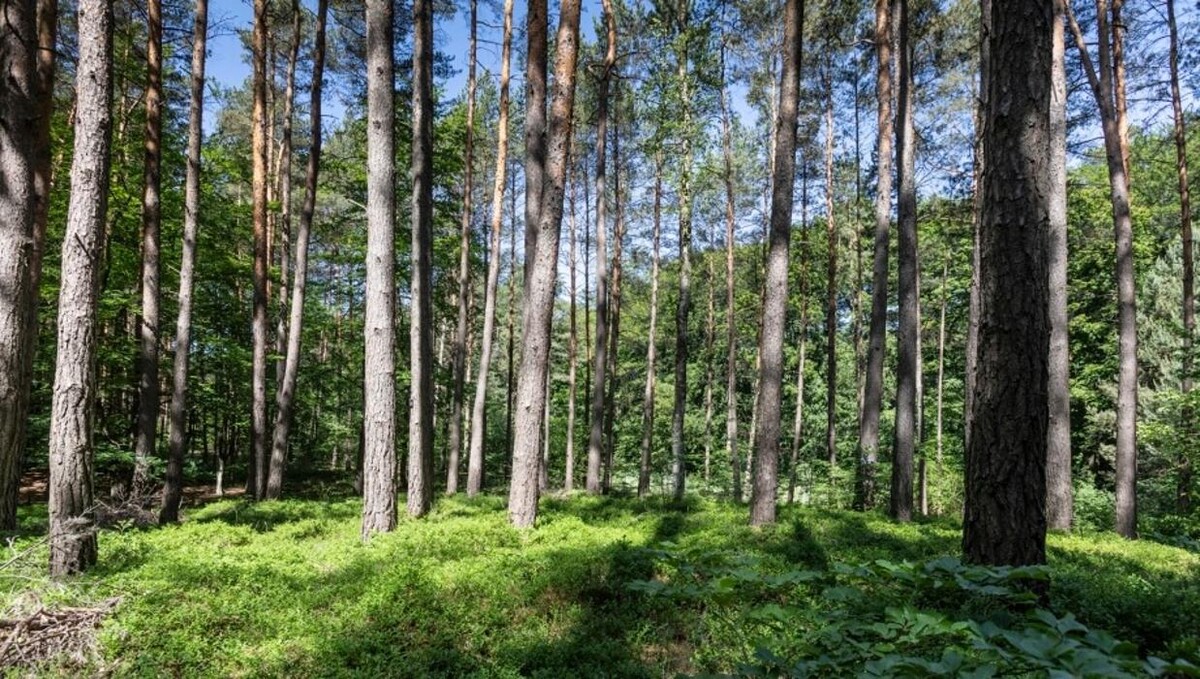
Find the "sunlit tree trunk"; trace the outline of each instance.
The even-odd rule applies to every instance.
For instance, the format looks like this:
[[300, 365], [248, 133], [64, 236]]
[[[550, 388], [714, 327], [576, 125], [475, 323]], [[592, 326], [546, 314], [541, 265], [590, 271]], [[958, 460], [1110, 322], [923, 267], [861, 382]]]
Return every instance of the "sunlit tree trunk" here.
[[653, 443], [656, 389], [657, 325], [659, 286], [662, 187], [663, 161], [661, 151], [655, 154], [655, 178], [653, 194], [653, 223], [651, 261], [649, 314], [647, 348], [647, 374], [643, 398], [641, 454], [639, 472], [638, 497], [644, 497], [649, 491]]
[[256, 499], [262, 498], [266, 483], [266, 429], [267, 293], [267, 280], [269, 265], [268, 240], [268, 214], [267, 81], [267, 0], [254, 0], [254, 27], [252, 36], [253, 70], [252, 157], [253, 230], [254, 240], [252, 338], [252, 404], [251, 421], [253, 468], [248, 472], [246, 494]]
[[[671, 434], [673, 495], [677, 501], [683, 498], [686, 485], [686, 452], [684, 427], [687, 396], [688, 330], [691, 302], [692, 197], [691, 193], [692, 149], [691, 141], [692, 121], [686, 38], [677, 38], [679, 45], [677, 56], [677, 79], [681, 90], [680, 99], [683, 103], [681, 114], [682, 143], [678, 159], [680, 176], [678, 192], [679, 200], [679, 289], [676, 308], [676, 326], [674, 368], [674, 391]], [[678, 31], [682, 34], [688, 30], [690, 2], [682, 0], [677, 10]]]

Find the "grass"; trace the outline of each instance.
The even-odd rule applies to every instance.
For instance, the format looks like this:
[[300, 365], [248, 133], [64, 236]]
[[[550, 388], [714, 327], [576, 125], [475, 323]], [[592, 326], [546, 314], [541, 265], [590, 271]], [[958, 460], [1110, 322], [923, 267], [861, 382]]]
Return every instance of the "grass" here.
[[[577, 496], [543, 499], [537, 530], [521, 533], [508, 527], [502, 498], [441, 499], [426, 520], [402, 520], [396, 532], [359, 542], [359, 501], [352, 499], [285, 500], [254, 505], [223, 500], [189, 512], [186, 523], [165, 528], [108, 530], [101, 535], [99, 567], [85, 576], [60, 586], [43, 579], [45, 548], [34, 544], [45, 523], [45, 507], [22, 508], [22, 533], [11, 549], [34, 546], [33, 557], [0, 572], [0, 602], [10, 605], [33, 592], [47, 605], [83, 603], [121, 596], [116, 614], [101, 628], [98, 665], [120, 676], [477, 676], [482, 677], [659, 676], [724, 669], [714, 640], [697, 636], [704, 610], [649, 599], [627, 588], [627, 582], [654, 577], [654, 562], [643, 548], [662, 545], [753, 554], [776, 566], [825, 570], [833, 564], [926, 559], [958, 552], [959, 526], [946, 519], [899, 526], [878, 515], [785, 506], [777, 528], [757, 532], [745, 526], [745, 508], [693, 497], [680, 507], [660, 501]], [[1200, 555], [1150, 542], [1130, 542], [1108, 535], [1050, 536], [1051, 606], [1153, 652], [1195, 649], [1200, 631]]]

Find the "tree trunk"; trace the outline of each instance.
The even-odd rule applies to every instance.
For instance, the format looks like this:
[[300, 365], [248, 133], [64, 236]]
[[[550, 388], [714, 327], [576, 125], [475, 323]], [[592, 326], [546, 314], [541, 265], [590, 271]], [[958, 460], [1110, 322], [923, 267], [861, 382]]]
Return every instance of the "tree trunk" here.
[[593, 352], [595, 377], [590, 405], [588, 455], [586, 486], [588, 493], [597, 494], [602, 490], [601, 468], [604, 457], [603, 442], [608, 340], [609, 307], [607, 237], [607, 142], [610, 81], [616, 58], [616, 25], [610, 0], [603, 0], [604, 14], [607, 36], [607, 48], [598, 85], [597, 102], [596, 163], [596, 250], [597, 271], [595, 347]]
[[529, 0], [526, 9], [526, 36], [527, 40], [525, 84], [525, 148], [524, 169], [525, 189], [524, 194], [525, 228], [525, 243], [524, 290], [528, 291], [530, 287], [532, 253], [536, 251], [537, 226], [543, 204], [547, 155], [547, 131], [546, 102], [548, 58], [547, 36], [548, 30], [548, 9], [546, 0]]
[[453, 495], [458, 491], [459, 462], [462, 445], [463, 407], [467, 361], [468, 320], [470, 281], [470, 259], [469, 255], [473, 193], [474, 136], [476, 87], [476, 56], [477, 0], [471, 0], [470, 4], [466, 128], [466, 135], [464, 147], [464, 189], [460, 238], [457, 305], [457, 322], [454, 348], [450, 422], [449, 423], [447, 476], [446, 494]]
[[[949, 265], [949, 251], [944, 255], [942, 275], [938, 333], [935, 432], [935, 444], [936, 448], [935, 465], [936, 478], [940, 480], [942, 476], [944, 443], [943, 436], [943, 423], [946, 323], [947, 294]], [[934, 510], [940, 509], [935, 503]]]
[[[678, 70], [677, 75], [680, 84], [682, 108], [679, 199], [679, 289], [676, 310], [676, 327], [674, 369], [674, 393], [672, 419], [672, 460], [673, 496], [677, 501], [683, 499], [686, 485], [686, 452], [684, 426], [687, 400], [688, 325], [691, 303], [691, 276], [692, 220], [691, 189], [692, 149], [691, 145], [692, 121], [688, 74], [688, 53], [685, 39], [679, 38]], [[689, 3], [682, 2], [677, 33], [687, 32]]]
[[610, 324], [609, 375], [610, 383], [606, 401], [605, 438], [606, 461], [603, 486], [605, 492], [611, 490], [614, 460], [614, 424], [617, 386], [619, 378], [618, 370], [621, 304], [622, 300], [622, 269], [623, 243], [626, 229], [625, 222], [624, 197], [622, 190], [619, 111], [621, 90], [618, 86], [613, 114], [613, 146], [615, 219], [610, 296]]
[[725, 80], [725, 44], [723, 40], [721, 55], [721, 85], [720, 100], [723, 167], [722, 178], [725, 190], [725, 264], [726, 286], [725, 306], [726, 324], [726, 457], [731, 466], [732, 497], [736, 504], [742, 501], [741, 467], [738, 450], [737, 385], [737, 334], [735, 312], [734, 274], [736, 238], [735, 233], [735, 197], [730, 108]]
[[[827, 93], [825, 112], [826, 123], [824, 153], [827, 254], [825, 327], [826, 339], [826, 458], [830, 468], [831, 479], [835, 478], [834, 472], [837, 466], [836, 429], [837, 417], [837, 355], [836, 351], [837, 323], [838, 236], [835, 215], [834, 138], [833, 82], [827, 73], [824, 84]], [[833, 65], [826, 63], [826, 69], [831, 69]]]
[[429, 511], [432, 497], [433, 445], [432, 278], [431, 272], [433, 204], [432, 192], [433, 164], [432, 130], [433, 126], [433, 19], [432, 0], [417, 0], [413, 6], [414, 53], [413, 72], [411, 179], [412, 183], [412, 208], [410, 362], [410, 406], [407, 485], [407, 508], [410, 516], [421, 517]]
[[[108, 198], [109, 159], [112, 116], [110, 106], [112, 94], [112, 6], [104, 0], [79, 0], [77, 21], [79, 50], [76, 71], [76, 119], [69, 202], [62, 254], [57, 329], [56, 358], [49, 441], [49, 513], [50, 573], [55, 579], [83, 571], [95, 564], [97, 553], [93, 498], [93, 405], [95, 400], [96, 322], [100, 260]], [[31, 16], [15, 26], [28, 25]]]
[[367, 105], [367, 248], [364, 331], [365, 335], [364, 358], [363, 457], [361, 465], [363, 484], [363, 508], [362, 537], [365, 542], [376, 532], [390, 532], [396, 526], [395, 377], [395, 248], [394, 244], [395, 198], [393, 9], [391, 0], [368, 0], [366, 7], [368, 100]]
[[862, 410], [859, 425], [858, 460], [855, 507], [861, 510], [874, 508], [876, 501], [876, 467], [878, 460], [879, 426], [882, 403], [883, 377], [887, 327], [889, 235], [891, 218], [893, 121], [892, 116], [892, 78], [891, 73], [892, 51], [890, 0], [876, 0], [874, 42], [877, 59], [876, 95], [877, 99], [877, 188], [875, 200], [875, 223], [871, 307]]
[[[299, 0], [291, 0], [292, 32], [285, 75], [284, 104], [281, 125], [281, 139], [277, 175], [280, 209], [279, 222], [281, 226], [278, 249], [280, 253], [280, 277], [274, 351], [278, 357], [275, 361], [277, 400], [286, 377], [286, 359], [288, 336], [289, 306], [290, 302], [288, 278], [291, 265], [292, 213], [292, 180], [293, 124], [295, 96], [295, 75], [301, 39], [302, 15]], [[268, 464], [268, 485], [265, 497], [277, 498], [281, 490], [283, 466], [287, 456], [277, 459], [273, 447]], [[273, 485], [272, 479], [275, 475], [279, 477], [279, 484]]]
[[135, 465], [132, 488], [136, 497], [149, 491], [151, 459], [155, 456], [156, 429], [159, 405], [158, 352], [160, 285], [159, 276], [160, 262], [162, 101], [163, 97], [162, 74], [162, 0], [147, 0], [147, 83], [144, 95], [145, 101], [144, 180], [142, 200], [142, 250], [141, 281], [142, 305], [139, 319], [138, 390], [138, 414], [135, 438]]
[[809, 242], [808, 195], [808, 171], [807, 162], [803, 162], [801, 169], [801, 257], [799, 278], [800, 304], [799, 353], [797, 369], [797, 392], [789, 466], [789, 476], [787, 496], [787, 504], [793, 504], [795, 497], [795, 490], [797, 482], [797, 472], [802, 444], [808, 317], [808, 279], [807, 275], [810, 258]]
[[655, 178], [653, 200], [653, 221], [649, 311], [646, 380], [643, 399], [641, 454], [639, 473], [638, 496], [643, 497], [649, 492], [653, 441], [656, 389], [657, 326], [659, 283], [662, 186], [663, 160], [660, 152], [655, 154]]
[[[1132, 221], [1129, 200], [1129, 181], [1126, 169], [1126, 150], [1122, 144], [1123, 94], [1116, 94], [1124, 85], [1114, 84], [1114, 70], [1123, 71], [1123, 66], [1112, 64], [1120, 52], [1109, 40], [1109, 21], [1104, 11], [1098, 11], [1099, 71], [1093, 66], [1078, 24], [1067, 4], [1066, 9], [1079, 53], [1100, 111], [1109, 178], [1115, 241], [1119, 347], [1116, 432], [1116, 533], [1128, 538], [1136, 537], [1136, 427], [1137, 381], [1136, 295], [1133, 262]], [[1118, 42], [1119, 28], [1112, 28], [1113, 42]]]
[[521, 367], [517, 386], [512, 479], [510, 487], [509, 518], [516, 527], [531, 527], [536, 521], [538, 496], [539, 429], [545, 398], [545, 378], [548, 368], [550, 341], [550, 325], [554, 306], [559, 240], [563, 210], [563, 199], [575, 95], [575, 78], [580, 16], [580, 0], [563, 0], [556, 42], [554, 93], [551, 113], [545, 178], [547, 182], [537, 223], [527, 225], [527, 242], [534, 241], [535, 250], [527, 250], [526, 277], [528, 281], [523, 303]]
[[473, 497], [482, 491], [484, 459], [485, 418], [489, 370], [491, 366], [496, 314], [498, 280], [501, 263], [501, 235], [506, 175], [509, 125], [509, 91], [512, 31], [513, 0], [505, 0], [504, 10], [496, 160], [493, 190], [489, 248], [490, 256], [485, 292], [484, 325], [481, 341], [480, 360], [472, 409], [468, 458], [467, 495]]
[[1062, 3], [1068, 0], [1055, 0], [1055, 18], [1053, 23], [1051, 103], [1049, 125], [1050, 140], [1049, 235], [1047, 251], [1049, 275], [1048, 283], [1050, 334], [1048, 365], [1048, 430], [1046, 476], [1047, 505], [1046, 510], [1048, 529], [1066, 531], [1071, 529], [1073, 510], [1070, 426], [1069, 360], [1067, 295], [1068, 245], [1066, 145], [1067, 124], [1066, 101], [1065, 47]]
[[[1178, 49], [1179, 42], [1175, 15], [1174, 0], [1167, 0], [1166, 6], [1169, 31], [1169, 62], [1174, 136], [1176, 148], [1177, 173], [1180, 204], [1180, 229], [1182, 245], [1183, 272], [1182, 276], [1183, 298], [1182, 318], [1184, 327], [1183, 348], [1183, 360], [1181, 388], [1186, 403], [1193, 386], [1193, 349], [1195, 325], [1194, 278], [1194, 258], [1192, 238], [1191, 210], [1188, 180], [1187, 139], [1179, 84]], [[1185, 516], [1191, 509], [1192, 472], [1189, 451], [1190, 446], [1185, 446], [1179, 455], [1176, 506], [1177, 512]], [[1182, 411], [1182, 428], [1185, 440], [1191, 442], [1194, 429], [1194, 410], [1186, 405]]]
[[204, 81], [205, 74], [208, 0], [196, 0], [190, 81], [190, 98], [183, 234], [175, 341], [169, 432], [169, 456], [159, 522], [165, 524], [178, 521], [183, 479], [183, 465], [188, 443], [186, 428], [192, 306], [199, 221], [203, 127]]
[[896, 26], [898, 33], [898, 94], [897, 107], [898, 203], [899, 267], [898, 286], [899, 308], [897, 384], [894, 451], [891, 479], [890, 516], [903, 523], [911, 520], [913, 507], [913, 467], [918, 433], [919, 328], [919, 310], [917, 224], [917, 209], [915, 179], [914, 127], [912, 117], [912, 56], [909, 41], [909, 10], [907, 0], [898, 0]]
[[783, 341], [788, 297], [787, 290], [795, 160], [796, 134], [802, 48], [803, 22], [802, 0], [787, 0], [784, 11], [784, 58], [780, 78], [780, 102], [774, 126], [775, 133], [769, 248], [766, 263], [761, 336], [759, 351], [761, 367], [757, 409], [759, 420], [754, 444], [755, 456], [749, 523], [756, 526], [774, 523], [776, 512], [783, 361]]
[[574, 185], [568, 189], [570, 206], [568, 214], [569, 234], [569, 253], [568, 260], [569, 282], [568, 387], [568, 414], [566, 436], [564, 491], [571, 492], [574, 486], [575, 445], [575, 432], [577, 401], [577, 350], [578, 346], [577, 325], [576, 284], [577, 256], [576, 209]]
[[713, 417], [714, 346], [715, 324], [715, 277], [712, 247], [705, 255], [706, 266], [707, 310], [705, 321], [704, 348], [705, 371], [704, 384], [704, 481], [706, 489], [710, 487], [711, 471], [710, 469], [713, 439], [712, 431]]
[[508, 305], [506, 322], [507, 340], [507, 361], [505, 427], [506, 460], [511, 464], [513, 448], [513, 430], [514, 420], [513, 413], [515, 390], [515, 328], [516, 306], [516, 242], [517, 224], [515, 175], [511, 178], [510, 195], [510, 250], [508, 288]]
[[989, 96], [985, 117], [983, 195], [980, 225], [980, 292], [978, 354], [970, 443], [967, 452], [963, 547], [967, 562], [992, 565], [1045, 564], [1045, 478], [1049, 329], [1047, 297], [1048, 273], [1045, 251], [1049, 213], [1047, 190], [1050, 182], [1049, 131], [1052, 7], [1041, 0], [1017, 0], [993, 6], [988, 67]]
[[267, 294], [267, 280], [269, 267], [268, 230], [267, 126], [267, 67], [266, 63], [267, 37], [267, 0], [254, 0], [253, 61], [252, 179], [253, 199], [253, 224], [254, 240], [252, 342], [252, 431], [253, 471], [248, 476], [247, 495], [260, 500], [263, 496], [266, 483], [266, 428]]
[[965, 345], [964, 396], [964, 451], [970, 448], [971, 434], [973, 426], [972, 419], [978, 349], [980, 292], [979, 285], [980, 255], [980, 226], [983, 202], [982, 181], [985, 160], [983, 143], [987, 122], [987, 117], [990, 63], [991, 10], [992, 0], [980, 0], [980, 45], [979, 50], [980, 72], [975, 113], [975, 134], [973, 171], [972, 256], [969, 292], [968, 326]]
[[303, 310], [306, 290], [308, 250], [316, 203], [322, 141], [321, 101], [325, 56], [325, 29], [328, 0], [319, 0], [318, 4], [310, 101], [310, 148], [306, 172], [305, 193], [295, 245], [295, 257], [289, 314], [283, 379], [276, 397], [276, 413], [267, 491], [267, 498], [277, 498], [281, 492], [289, 437], [294, 418], [295, 396], [301, 353]]

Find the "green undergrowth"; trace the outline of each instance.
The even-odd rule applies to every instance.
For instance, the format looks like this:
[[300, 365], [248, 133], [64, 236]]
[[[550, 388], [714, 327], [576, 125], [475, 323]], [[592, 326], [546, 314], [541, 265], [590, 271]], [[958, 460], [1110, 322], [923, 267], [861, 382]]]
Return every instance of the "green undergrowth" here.
[[[954, 625], [991, 623], [997, 611], [1009, 616], [1033, 616], [1029, 602], [978, 603], [976, 590], [929, 597], [917, 573], [942, 568], [946, 582], [975, 581], [945, 556], [958, 553], [960, 527], [947, 519], [899, 526], [878, 515], [785, 506], [776, 527], [756, 532], [745, 525], [745, 508], [693, 497], [681, 505], [652, 500], [578, 497], [543, 499], [537, 530], [521, 532], [508, 527], [502, 498], [440, 499], [429, 518], [401, 521], [397, 531], [360, 543], [358, 500], [289, 500], [256, 504], [225, 500], [190, 511], [182, 525], [160, 528], [117, 527], [100, 535], [100, 566], [84, 577], [59, 586], [43, 579], [45, 548], [37, 543], [45, 508], [23, 508], [22, 533], [8, 551], [31, 549], [31, 556], [0, 572], [0, 599], [9, 609], [32, 596], [43, 606], [79, 605], [121, 596], [116, 612], [101, 629], [95, 668], [45, 669], [49, 675], [103, 670], [119, 676], [487, 676], [675, 676], [679, 674], [784, 673], [821, 649], [809, 645], [805, 624], [830, 627], [829, 614], [850, 626], [847, 639], [865, 639], [868, 649], [808, 675], [967, 673], [970, 664], [940, 654], [958, 644], [979, 659], [972, 631]], [[1100, 535], [1051, 536], [1048, 614], [1071, 630], [1073, 623], [1132, 644], [1108, 649], [1133, 676], [1149, 656], [1194, 658], [1200, 638], [1200, 556], [1185, 549]], [[894, 658], [901, 646], [875, 636], [910, 632], [918, 622], [933, 631], [917, 643], [929, 667]]]

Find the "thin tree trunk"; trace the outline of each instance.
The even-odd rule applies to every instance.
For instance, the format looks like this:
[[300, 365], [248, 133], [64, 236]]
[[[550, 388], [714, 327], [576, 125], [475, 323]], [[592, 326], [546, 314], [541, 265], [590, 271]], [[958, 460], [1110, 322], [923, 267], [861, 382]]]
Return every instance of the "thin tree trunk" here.
[[174, 354], [173, 385], [170, 412], [169, 456], [159, 522], [164, 524], [178, 521], [182, 489], [183, 462], [187, 447], [186, 426], [192, 306], [199, 221], [203, 125], [204, 81], [205, 76], [208, 0], [196, 0], [190, 81], [190, 98], [183, 235]]
[[964, 450], [969, 449], [973, 425], [972, 420], [978, 350], [980, 293], [979, 284], [980, 258], [980, 227], [983, 200], [982, 183], [985, 159], [983, 140], [986, 133], [990, 62], [991, 10], [992, 0], [980, 0], [980, 16], [979, 79], [975, 112], [975, 135], [972, 186], [973, 194], [971, 276], [969, 287], [969, 302], [967, 335], [965, 344], [964, 397]]
[[891, 65], [892, 59], [891, 17], [889, 0], [876, 0], [874, 40], [877, 63], [876, 95], [877, 101], [877, 188], [874, 207], [875, 217], [871, 308], [862, 411], [859, 426], [857, 482], [854, 505], [861, 510], [874, 508], [876, 501], [876, 466], [878, 462], [879, 427], [882, 403], [884, 354], [886, 349], [888, 286], [889, 234], [891, 218], [893, 134]]
[[711, 247], [709, 252], [705, 254], [706, 265], [707, 309], [705, 324], [704, 346], [705, 366], [704, 409], [704, 480], [706, 489], [710, 487], [710, 470], [713, 441], [712, 427], [713, 421], [713, 391], [714, 371], [715, 299], [715, 275]]
[[367, 540], [377, 532], [390, 532], [396, 526], [395, 375], [395, 248], [394, 244], [395, 202], [393, 7], [389, 0], [368, 0], [366, 7], [368, 99], [367, 104], [367, 250], [364, 325], [364, 388], [362, 461], [361, 466], [363, 505], [362, 540]]
[[[78, 108], [75, 130], [69, 202], [62, 255], [57, 328], [56, 359], [49, 441], [49, 536], [51, 577], [59, 578], [84, 571], [96, 563], [97, 552], [93, 499], [93, 405], [95, 401], [96, 323], [100, 257], [104, 248], [103, 237], [108, 199], [111, 128], [112, 70], [112, 5], [104, 0], [79, 0], [77, 21], [79, 50], [76, 71], [76, 100]], [[32, 16], [15, 25], [29, 26]]]
[[[837, 466], [836, 429], [837, 417], [837, 355], [836, 351], [837, 319], [838, 234], [835, 216], [834, 175], [834, 120], [832, 80], [827, 73], [824, 85], [826, 89], [824, 163], [827, 252], [825, 325], [826, 339], [826, 456], [832, 480]], [[827, 63], [825, 68], [830, 69], [832, 65]]]
[[[677, 77], [680, 83], [682, 108], [679, 198], [679, 290], [676, 309], [676, 327], [674, 369], [674, 393], [672, 419], [672, 462], [673, 496], [677, 501], [683, 499], [686, 485], [686, 453], [684, 425], [687, 400], [688, 325], [691, 303], [691, 275], [692, 221], [691, 188], [692, 154], [691, 135], [693, 131], [688, 68], [688, 54], [685, 40], [680, 39], [681, 47], [678, 54]], [[684, 0], [680, 4], [678, 33], [685, 33], [688, 28], [690, 5]]]
[[[1183, 272], [1182, 276], [1183, 298], [1182, 316], [1184, 325], [1183, 350], [1183, 362], [1181, 388], [1186, 404], [1193, 385], [1193, 349], [1195, 325], [1194, 276], [1194, 258], [1192, 238], [1191, 210], [1188, 179], [1187, 140], [1179, 83], [1178, 31], [1176, 25], [1174, 0], [1167, 0], [1166, 6], [1169, 31], [1169, 59], [1174, 138], [1176, 147], [1176, 160], [1180, 209], [1180, 229], [1182, 245]], [[1176, 505], [1177, 512], [1186, 516], [1191, 507], [1192, 469], [1187, 447], [1179, 454]], [[1187, 405], [1183, 409], [1181, 426], [1186, 441], [1191, 441], [1194, 428], [1194, 409]]]
[[548, 138], [549, 152], [545, 168], [546, 183], [538, 224], [527, 224], [527, 233], [532, 230], [535, 249], [527, 251], [526, 274], [529, 286], [525, 289], [520, 379], [517, 386], [512, 479], [510, 487], [509, 519], [516, 527], [531, 527], [536, 521], [538, 496], [538, 431], [545, 399], [544, 389], [550, 349], [550, 326], [553, 310], [565, 180], [572, 127], [575, 92], [575, 70], [579, 44], [580, 0], [563, 0], [556, 42], [554, 91]]
[[539, 491], [543, 493], [547, 491], [549, 487], [550, 434], [550, 403], [552, 395], [551, 372], [548, 367], [546, 374], [544, 404], [542, 417], [541, 448], [541, 463], [539, 469]]
[[[943, 435], [944, 381], [946, 329], [946, 317], [949, 264], [949, 251], [944, 255], [942, 275], [938, 333], [935, 430], [936, 462], [935, 473], [938, 480], [942, 480], [944, 442]], [[935, 504], [934, 511], [939, 508]]]
[[410, 403], [407, 488], [407, 509], [410, 516], [419, 517], [425, 515], [431, 507], [433, 476], [433, 431], [432, 292], [432, 238], [433, 200], [432, 196], [433, 158], [432, 132], [433, 124], [433, 17], [432, 0], [418, 0], [413, 4], [414, 58], [413, 62], [412, 137], [412, 208], [410, 362]]
[[569, 297], [568, 374], [568, 413], [566, 437], [564, 491], [571, 492], [574, 486], [575, 444], [575, 432], [577, 401], [577, 387], [576, 383], [577, 371], [577, 307], [576, 303], [577, 287], [576, 283], [577, 255], [576, 206], [574, 184], [568, 190], [570, 208], [568, 213], [569, 235]]
[[1047, 495], [1046, 516], [1049, 529], [1067, 531], [1071, 529], [1073, 511], [1070, 422], [1069, 361], [1067, 291], [1068, 249], [1066, 143], [1067, 130], [1064, 19], [1063, 3], [1068, 0], [1055, 0], [1055, 18], [1053, 24], [1051, 102], [1049, 125], [1050, 140], [1049, 235], [1047, 251], [1049, 274], [1048, 283], [1050, 335], [1048, 363], [1048, 429], [1046, 475]]
[[548, 58], [547, 36], [548, 30], [548, 9], [546, 0], [529, 0], [526, 9], [526, 35], [527, 39], [525, 85], [525, 146], [524, 169], [525, 189], [524, 194], [525, 228], [525, 245], [524, 290], [529, 291], [532, 255], [536, 250], [537, 226], [543, 204], [547, 155], [547, 131], [546, 102]]
[[891, 482], [890, 515], [902, 523], [911, 520], [913, 509], [913, 464], [918, 436], [919, 390], [919, 301], [917, 227], [917, 211], [915, 177], [914, 129], [912, 115], [912, 55], [909, 40], [909, 9], [907, 0], [898, 0], [896, 26], [898, 33], [898, 89], [897, 112], [898, 197], [899, 271], [898, 281], [899, 311], [897, 382], [894, 449]]
[[980, 289], [978, 359], [969, 448], [967, 452], [963, 547], [966, 562], [1012, 566], [1045, 563], [1045, 482], [1047, 402], [1047, 362], [1050, 332], [1047, 299], [1048, 272], [1045, 247], [1049, 217], [1047, 187], [1051, 181], [1049, 155], [1052, 7], [1041, 0], [1017, 0], [993, 6], [987, 77], [989, 92], [984, 129], [984, 164], [980, 226]]
[[760, 414], [754, 445], [755, 457], [750, 512], [750, 525], [774, 524], [776, 511], [783, 359], [783, 338], [786, 321], [787, 287], [795, 163], [796, 134], [803, 32], [803, 0], [787, 0], [784, 11], [784, 56], [780, 79], [780, 104], [774, 126], [775, 136], [770, 223], [770, 244], [767, 258], [759, 355], [761, 359], [760, 387], [756, 409]]
[[267, 114], [267, 67], [266, 63], [267, 35], [267, 0], [254, 0], [253, 61], [252, 172], [254, 253], [253, 277], [252, 354], [252, 402], [251, 425], [253, 460], [252, 470], [248, 475], [246, 495], [255, 499], [261, 499], [266, 485], [266, 423], [267, 282], [269, 264], [268, 241]]
[[508, 289], [508, 306], [506, 322], [507, 338], [507, 360], [505, 424], [506, 432], [505, 436], [506, 454], [505, 459], [511, 463], [513, 448], [513, 413], [515, 390], [515, 342], [516, 290], [516, 242], [517, 224], [515, 175], [513, 174], [510, 189], [510, 250]]
[[325, 55], [325, 29], [328, 0], [319, 0], [318, 4], [310, 101], [310, 148], [306, 172], [305, 193], [295, 245], [295, 261], [287, 326], [287, 337], [283, 379], [276, 400], [276, 413], [267, 491], [267, 497], [279, 497], [282, 489], [283, 475], [290, 432], [294, 420], [295, 396], [301, 350], [303, 311], [306, 290], [309, 241], [315, 212], [322, 140], [321, 102]]
[[457, 317], [453, 361], [453, 378], [448, 443], [447, 485], [446, 494], [453, 495], [458, 491], [459, 462], [462, 445], [463, 407], [467, 362], [468, 321], [470, 281], [470, 258], [471, 224], [473, 193], [474, 137], [476, 87], [476, 58], [477, 0], [471, 0], [470, 4], [466, 128], [466, 136], [464, 146], [464, 189], [460, 238], [457, 304]]
[[610, 0], [602, 0], [607, 34], [607, 47], [598, 86], [597, 102], [596, 169], [597, 218], [596, 223], [597, 272], [595, 348], [593, 353], [595, 377], [590, 405], [588, 457], [586, 488], [589, 493], [597, 494], [602, 491], [601, 469], [604, 456], [603, 444], [608, 341], [609, 304], [607, 234], [607, 153], [609, 90], [616, 57], [616, 25]]
[[497, 126], [497, 148], [490, 228], [489, 262], [485, 292], [484, 323], [480, 354], [480, 360], [472, 409], [468, 458], [467, 495], [473, 497], [482, 491], [484, 458], [485, 420], [488, 378], [491, 365], [496, 315], [497, 291], [501, 262], [501, 236], [507, 163], [509, 123], [509, 91], [512, 31], [513, 0], [505, 0], [504, 9], [498, 121]]
[[794, 503], [798, 468], [802, 443], [808, 318], [808, 279], [807, 274], [810, 260], [808, 206], [808, 165], [805, 161], [801, 167], [801, 257], [799, 279], [800, 304], [799, 351], [797, 371], [797, 392], [789, 466], [789, 476], [787, 496], [787, 504]]
[[649, 491], [653, 441], [656, 388], [657, 327], [659, 285], [662, 187], [663, 160], [660, 152], [655, 154], [655, 179], [653, 201], [653, 221], [649, 313], [647, 351], [647, 375], [643, 398], [641, 454], [639, 473], [638, 496], [643, 498]]
[[610, 308], [611, 320], [610, 327], [609, 374], [610, 384], [607, 396], [605, 425], [606, 453], [604, 480], [604, 492], [611, 490], [614, 461], [614, 424], [618, 375], [620, 320], [622, 300], [622, 269], [623, 243], [626, 229], [625, 222], [624, 197], [622, 190], [619, 111], [621, 90], [618, 86], [613, 114], [613, 146], [615, 219], [610, 296]]
[[132, 488], [135, 495], [140, 496], [149, 490], [151, 460], [155, 455], [156, 429], [159, 404], [158, 353], [160, 286], [159, 276], [160, 262], [162, 101], [163, 97], [162, 74], [162, 0], [147, 0], [147, 83], [144, 95], [145, 101], [144, 180], [142, 200], [142, 220], [141, 311], [139, 319], [138, 390], [138, 414], [135, 439], [135, 465]]
[[730, 107], [725, 79], [725, 42], [722, 40], [721, 57], [721, 90], [720, 94], [723, 167], [722, 178], [725, 190], [725, 258], [726, 292], [725, 301], [726, 329], [726, 457], [731, 466], [732, 497], [736, 504], [742, 501], [741, 467], [738, 450], [737, 383], [737, 333], [735, 313], [734, 273], [735, 269], [735, 196]]

